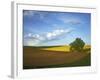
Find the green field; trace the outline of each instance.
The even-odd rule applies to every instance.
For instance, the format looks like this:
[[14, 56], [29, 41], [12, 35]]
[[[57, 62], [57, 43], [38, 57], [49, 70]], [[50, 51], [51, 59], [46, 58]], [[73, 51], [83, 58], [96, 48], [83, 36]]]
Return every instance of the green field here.
[[63, 45], [59, 46], [50, 46], [38, 47], [34, 47], [24, 46], [23, 49], [23, 69], [30, 69], [43, 68], [47, 68], [62, 67], [73, 67], [77, 66], [75, 67], [80, 66], [90, 66], [91, 64], [91, 55], [90, 51], [91, 53], [90, 49], [91, 47], [90, 45], [86, 45], [84, 48], [84, 51], [80, 52], [70, 52], [69, 48], [71, 47], [66, 45], [61, 46]]

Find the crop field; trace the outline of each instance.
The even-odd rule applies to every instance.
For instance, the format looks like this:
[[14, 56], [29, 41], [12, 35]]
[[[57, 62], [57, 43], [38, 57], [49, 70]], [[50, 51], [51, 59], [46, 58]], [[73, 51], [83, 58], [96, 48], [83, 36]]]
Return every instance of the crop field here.
[[53, 51], [58, 51], [69, 52], [70, 51], [69, 47], [70, 49], [70, 46], [57, 46], [53, 47], [47, 48], [42, 48], [42, 50], [46, 50]]
[[86, 66], [90, 66], [91, 64], [91, 46], [88, 46], [90, 45], [84, 47], [84, 51], [80, 52], [70, 52], [69, 46], [63, 45], [65, 46], [53, 46], [47, 47], [49, 46], [45, 47], [34, 47], [24, 46], [23, 49], [23, 69], [30, 69], [45, 68], [50, 68], [65, 67], [71, 67]]

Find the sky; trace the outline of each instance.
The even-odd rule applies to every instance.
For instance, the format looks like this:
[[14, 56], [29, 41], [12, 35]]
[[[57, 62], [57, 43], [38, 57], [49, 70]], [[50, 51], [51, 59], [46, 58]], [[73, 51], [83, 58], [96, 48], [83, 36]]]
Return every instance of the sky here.
[[23, 10], [23, 38], [24, 46], [47, 46], [64, 45], [68, 45], [72, 42], [77, 38], [81, 38], [86, 44], [91, 44], [91, 14], [89, 13], [84, 13], [68, 12], [62, 12], [46, 11], [41, 11], [27, 10]]

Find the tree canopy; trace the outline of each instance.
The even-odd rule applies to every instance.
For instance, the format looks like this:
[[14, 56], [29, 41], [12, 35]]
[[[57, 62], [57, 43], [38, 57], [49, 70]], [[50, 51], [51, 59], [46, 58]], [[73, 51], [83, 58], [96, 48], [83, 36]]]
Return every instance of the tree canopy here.
[[70, 46], [70, 51], [82, 51], [85, 44], [85, 42], [80, 38], [76, 38], [73, 42], [69, 44]]

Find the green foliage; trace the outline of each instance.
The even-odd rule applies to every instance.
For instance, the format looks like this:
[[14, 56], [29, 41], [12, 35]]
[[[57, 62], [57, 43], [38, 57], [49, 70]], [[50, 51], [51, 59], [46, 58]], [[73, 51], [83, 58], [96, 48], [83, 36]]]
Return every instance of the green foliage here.
[[74, 41], [68, 45], [70, 45], [70, 51], [83, 51], [83, 46], [84, 48], [85, 42], [80, 38], [76, 38], [75, 41]]

